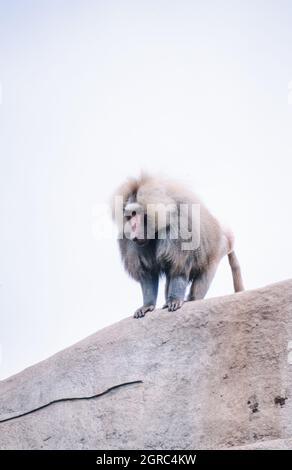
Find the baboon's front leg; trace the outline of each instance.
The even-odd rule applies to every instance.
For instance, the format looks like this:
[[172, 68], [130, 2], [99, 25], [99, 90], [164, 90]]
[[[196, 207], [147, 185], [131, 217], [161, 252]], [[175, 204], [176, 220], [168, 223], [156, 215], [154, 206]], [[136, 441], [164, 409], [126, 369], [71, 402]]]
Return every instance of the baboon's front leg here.
[[155, 309], [157, 299], [159, 279], [158, 275], [153, 274], [146, 277], [141, 281], [141, 285], [143, 297], [143, 306], [136, 310], [134, 314], [134, 318], [139, 318], [144, 317], [147, 312]]
[[164, 308], [168, 308], [169, 311], [174, 311], [180, 308], [183, 304], [186, 290], [188, 282], [184, 276], [177, 276], [171, 277], [169, 279], [167, 296], [166, 303]]

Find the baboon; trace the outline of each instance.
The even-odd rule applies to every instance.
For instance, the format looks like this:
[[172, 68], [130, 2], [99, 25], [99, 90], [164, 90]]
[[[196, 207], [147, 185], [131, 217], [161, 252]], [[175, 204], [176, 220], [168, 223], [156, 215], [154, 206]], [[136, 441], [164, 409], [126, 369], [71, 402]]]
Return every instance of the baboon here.
[[[223, 256], [228, 255], [229, 263], [232, 271], [234, 290], [238, 292], [244, 290], [239, 264], [233, 248], [234, 240], [232, 233], [222, 227], [196, 195], [178, 183], [143, 174], [138, 179], [128, 179], [116, 192], [113, 197], [112, 206], [113, 216], [119, 227], [119, 246], [124, 266], [129, 275], [141, 284], [143, 297], [143, 306], [136, 310], [134, 317], [139, 318], [144, 316], [147, 312], [155, 309], [158, 291], [159, 277], [164, 275], [166, 279], [165, 296], [165, 307], [170, 311], [175, 311], [181, 307], [185, 300], [186, 288], [191, 285], [186, 301], [196, 300], [204, 298], [212, 281], [219, 263]], [[199, 216], [194, 217], [194, 206]], [[190, 238], [192, 245], [187, 244]]]

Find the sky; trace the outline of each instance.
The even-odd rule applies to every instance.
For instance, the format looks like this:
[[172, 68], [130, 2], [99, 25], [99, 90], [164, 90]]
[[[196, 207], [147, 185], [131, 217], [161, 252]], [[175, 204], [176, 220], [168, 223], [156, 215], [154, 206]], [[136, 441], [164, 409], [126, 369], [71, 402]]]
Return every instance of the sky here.
[[[246, 288], [253, 289], [289, 278], [292, 274], [292, 227], [291, 212], [292, 190], [292, 3], [288, 0], [151, 0], [129, 1], [125, 0], [63, 1], [0, 0], [0, 373], [0, 379], [10, 376], [99, 330], [132, 314], [141, 303], [140, 287], [123, 271], [114, 235], [103, 240], [98, 234], [100, 222], [99, 207], [107, 204], [115, 187], [129, 175], [138, 175], [141, 169], [179, 179], [200, 194], [205, 203], [217, 217], [232, 228], [236, 238], [236, 248]], [[232, 294], [232, 281], [227, 260], [223, 259], [207, 297]], [[163, 302], [162, 286], [158, 306]]]

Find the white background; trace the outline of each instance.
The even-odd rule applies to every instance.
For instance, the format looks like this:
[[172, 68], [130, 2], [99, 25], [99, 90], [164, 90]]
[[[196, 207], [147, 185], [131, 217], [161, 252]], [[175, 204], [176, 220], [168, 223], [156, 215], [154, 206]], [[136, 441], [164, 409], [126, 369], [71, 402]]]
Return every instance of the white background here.
[[[288, 0], [234, 0], [46, 1], [0, 1], [0, 77], [2, 92], [0, 111], [0, 339], [1, 351], [0, 378], [5, 377], [48, 356], [105, 326], [132, 314], [141, 303], [140, 287], [123, 272], [115, 240], [99, 243], [94, 235], [96, 224], [94, 211], [98, 204], [107, 202], [112, 191], [127, 175], [135, 175], [142, 169], [177, 177], [189, 183], [216, 215], [231, 226], [236, 236], [236, 246], [247, 288], [255, 288], [291, 277], [292, 256], [291, 249], [292, 91], [289, 99], [288, 85], [292, 79], [292, 2]], [[232, 293], [232, 283], [227, 261], [223, 260], [208, 296]]]

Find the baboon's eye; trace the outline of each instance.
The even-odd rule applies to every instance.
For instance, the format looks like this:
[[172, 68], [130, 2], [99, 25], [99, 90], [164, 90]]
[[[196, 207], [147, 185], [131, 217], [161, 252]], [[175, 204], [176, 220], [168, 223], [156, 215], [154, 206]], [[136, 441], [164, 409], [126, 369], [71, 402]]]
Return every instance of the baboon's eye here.
[[132, 217], [135, 217], [136, 215], [136, 211], [133, 211], [132, 213]]

